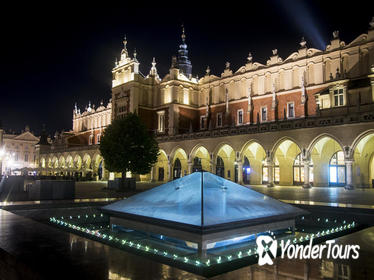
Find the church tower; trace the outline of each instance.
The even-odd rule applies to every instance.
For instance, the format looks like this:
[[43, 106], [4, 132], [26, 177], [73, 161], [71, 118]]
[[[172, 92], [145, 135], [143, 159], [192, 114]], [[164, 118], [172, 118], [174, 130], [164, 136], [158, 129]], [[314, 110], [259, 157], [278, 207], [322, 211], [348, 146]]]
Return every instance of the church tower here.
[[181, 37], [182, 39], [182, 43], [179, 47], [177, 61], [177, 66], [180, 70], [180, 73], [183, 73], [187, 78], [191, 78], [192, 72], [192, 66], [191, 62], [188, 58], [188, 52], [186, 42], [185, 43], [186, 37], [184, 27], [182, 24], [182, 33]]

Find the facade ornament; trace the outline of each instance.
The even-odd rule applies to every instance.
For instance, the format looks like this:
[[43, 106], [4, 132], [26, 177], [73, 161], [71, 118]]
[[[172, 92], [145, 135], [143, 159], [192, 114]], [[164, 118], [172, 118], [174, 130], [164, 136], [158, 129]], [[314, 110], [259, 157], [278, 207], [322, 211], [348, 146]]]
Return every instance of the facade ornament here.
[[251, 63], [253, 59], [251, 52], [249, 52], [247, 59], [249, 64], [250, 63]]
[[125, 34], [123, 42], [124, 46], [122, 51], [121, 52], [121, 61], [125, 61], [126, 60], [128, 56], [127, 45], [127, 39]]
[[152, 67], [151, 67], [149, 75], [156, 76], [158, 75], [156, 65], [155, 57], [154, 56], [151, 65], [152, 63]]
[[226, 68], [225, 69], [229, 70], [230, 68], [230, 62], [226, 62], [226, 65], [225, 63]]
[[208, 118], [209, 112], [209, 98], [210, 97], [206, 96], [206, 118]]
[[305, 104], [306, 100], [306, 96], [305, 83], [304, 77], [305, 73], [305, 70], [301, 77], [301, 85], [300, 83], [301, 89], [301, 103], [304, 104]]
[[77, 103], [75, 103], [74, 111], [76, 115], [78, 112]]
[[339, 37], [339, 31], [337, 30], [333, 32], [333, 37], [334, 39], [338, 39]]
[[300, 43], [299, 43], [301, 48], [305, 48], [306, 46], [306, 42], [304, 37], [303, 36]]
[[118, 65], [118, 61], [116, 56], [115, 58], [115, 65], [117, 68]]
[[278, 54], [278, 50], [276, 49], [274, 49], [272, 50], [273, 56], [276, 56]]
[[248, 89], [248, 112], [251, 112], [252, 110], [252, 99], [251, 95], [252, 87], [252, 83], [250, 82]]
[[133, 55], [135, 61], [137, 61], [137, 52], [135, 47]]
[[277, 104], [276, 95], [275, 82], [273, 82], [272, 87], [272, 109], [274, 110], [276, 108]]
[[207, 76], [211, 75], [210, 74], [210, 68], [211, 67], [207, 66], [206, 73]]
[[227, 87], [226, 90], [225, 95], [226, 109], [226, 113], [229, 113], [229, 93]]

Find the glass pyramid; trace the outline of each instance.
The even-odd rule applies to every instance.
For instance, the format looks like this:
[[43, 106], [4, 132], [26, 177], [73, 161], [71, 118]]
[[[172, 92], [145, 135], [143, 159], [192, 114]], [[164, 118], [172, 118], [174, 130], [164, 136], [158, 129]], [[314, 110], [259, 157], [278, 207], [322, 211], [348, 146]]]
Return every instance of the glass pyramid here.
[[199, 227], [213, 227], [217, 225], [246, 221], [246, 224], [251, 223], [258, 223], [262, 220], [270, 223], [272, 218], [276, 220], [285, 219], [289, 219], [307, 213], [305, 211], [279, 201], [243, 186], [215, 175], [208, 172], [196, 172], [189, 175], [167, 183], [131, 197], [108, 205], [103, 207], [103, 211], [115, 214], [135, 215], [141, 222], [141, 216], [152, 219]]

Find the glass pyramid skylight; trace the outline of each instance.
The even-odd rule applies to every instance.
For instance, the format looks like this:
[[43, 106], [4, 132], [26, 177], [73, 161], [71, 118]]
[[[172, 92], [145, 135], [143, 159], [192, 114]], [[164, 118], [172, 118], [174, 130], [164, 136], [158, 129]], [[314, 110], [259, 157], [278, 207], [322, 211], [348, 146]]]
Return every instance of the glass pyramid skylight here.
[[214, 227], [218, 225], [235, 223], [243, 221], [247, 224], [255, 224], [262, 221], [270, 222], [273, 220], [289, 219], [306, 213], [305, 211], [279, 201], [240, 185], [215, 175], [208, 172], [196, 172], [189, 175], [154, 188], [126, 199], [104, 206], [103, 210], [114, 215], [119, 214], [125, 214], [127, 217], [132, 216], [142, 221], [142, 217], [153, 220], [164, 221], [204, 228]]

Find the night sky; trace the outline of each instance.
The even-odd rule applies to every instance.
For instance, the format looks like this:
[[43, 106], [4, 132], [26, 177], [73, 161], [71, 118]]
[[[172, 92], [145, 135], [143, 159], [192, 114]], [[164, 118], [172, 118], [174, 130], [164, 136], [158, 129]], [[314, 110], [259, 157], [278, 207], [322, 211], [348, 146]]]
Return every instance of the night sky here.
[[161, 78], [168, 72], [172, 55], [176, 55], [180, 43], [181, 27], [182, 21], [185, 26], [190, 59], [193, 65], [193, 75], [203, 76], [209, 64], [212, 74], [219, 75], [223, 72], [226, 60], [230, 62], [233, 72], [246, 63], [246, 58], [250, 50], [255, 61], [265, 64], [275, 47], [283, 59], [298, 49], [301, 37], [305, 36], [309, 47], [324, 48], [331, 38], [333, 30], [339, 30], [341, 39], [348, 43], [361, 34], [367, 32], [369, 22], [374, 14], [373, 4], [365, 1], [355, 1], [347, 5], [342, 1], [248, 1], [249, 5], [238, 1], [212, 2], [211, 7], [189, 1], [176, 1], [169, 3], [156, 1], [151, 5], [143, 1], [123, 1], [121, 5], [101, 1], [99, 5], [91, 1], [87, 6], [66, 6], [61, 2], [51, 2], [50, 6], [38, 6], [34, 4], [22, 5], [17, 2], [16, 6], [2, 10], [1, 25], [1, 48], [0, 119], [5, 129], [20, 131], [28, 124], [35, 133], [40, 133], [43, 123], [49, 132], [72, 129], [72, 112], [75, 102], [83, 111], [89, 100], [97, 105], [102, 99], [106, 105], [111, 96], [111, 72], [115, 58], [121, 54], [123, 35], [127, 35], [129, 51], [131, 55], [136, 47], [141, 73], [148, 74], [152, 57], [156, 58], [157, 68]]

